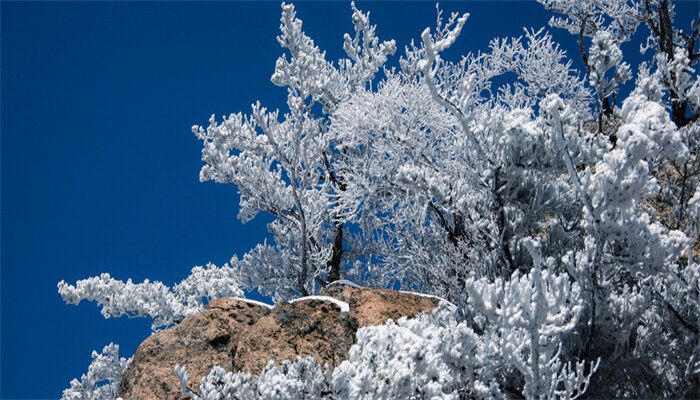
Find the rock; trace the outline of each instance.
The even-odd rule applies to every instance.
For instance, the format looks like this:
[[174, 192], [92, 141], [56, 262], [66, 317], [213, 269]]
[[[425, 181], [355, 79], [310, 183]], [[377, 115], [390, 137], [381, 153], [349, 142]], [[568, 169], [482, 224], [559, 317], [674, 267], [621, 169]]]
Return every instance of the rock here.
[[323, 294], [345, 302], [350, 305], [350, 315], [357, 320], [358, 326], [372, 326], [384, 324], [389, 319], [397, 320], [404, 316], [412, 318], [423, 312], [431, 312], [439, 303], [438, 298], [421, 296], [416, 294], [389, 290], [362, 288], [357, 288], [347, 285], [331, 285], [324, 290]]
[[345, 285], [331, 285], [322, 294], [349, 304], [349, 312], [342, 312], [339, 306], [333, 302], [315, 299], [279, 303], [273, 308], [230, 298], [218, 299], [211, 302], [207, 310], [191, 315], [175, 326], [151, 336], [139, 346], [121, 381], [118, 396], [124, 399], [182, 399], [181, 392], [174, 370], [176, 364], [184, 365], [190, 375], [189, 386], [196, 394], [201, 381], [216, 364], [229, 371], [240, 371], [258, 375], [269, 361], [295, 360], [297, 356], [313, 356], [319, 364], [327, 363], [333, 368], [346, 359], [350, 348], [355, 342], [355, 333], [360, 327], [383, 324], [390, 318], [414, 317], [423, 312], [430, 312], [439, 304], [437, 299], [388, 290], [353, 287]]
[[150, 336], [141, 344], [135, 353], [131, 363], [123, 375], [117, 397], [125, 399], [179, 399], [181, 394], [178, 381], [174, 373], [175, 366], [179, 364], [186, 366], [192, 382], [199, 382], [214, 366], [219, 365], [228, 369], [232, 369], [230, 353], [231, 345], [237, 343], [239, 336], [250, 326], [272, 311], [268, 308], [239, 300], [225, 298], [212, 301], [207, 310], [191, 315], [175, 326]]

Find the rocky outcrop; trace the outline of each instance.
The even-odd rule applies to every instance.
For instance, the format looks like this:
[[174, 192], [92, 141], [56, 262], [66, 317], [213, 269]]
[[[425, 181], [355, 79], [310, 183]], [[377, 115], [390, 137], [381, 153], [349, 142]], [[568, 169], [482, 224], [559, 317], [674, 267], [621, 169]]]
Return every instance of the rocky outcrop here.
[[[191, 389], [196, 391], [200, 381], [216, 364], [229, 371], [241, 371], [258, 375], [269, 361], [295, 360], [297, 356], [313, 356], [320, 364], [327, 363], [333, 368], [347, 357], [349, 348], [355, 343], [355, 334], [360, 327], [383, 324], [390, 318], [414, 317], [423, 312], [431, 312], [438, 304], [438, 300], [407, 293], [337, 284], [326, 288], [323, 295], [340, 301], [310, 298], [280, 303], [272, 307], [242, 300], [227, 298], [212, 301], [207, 310], [191, 315], [175, 326], [151, 336], [140, 345], [122, 379], [118, 395], [124, 399], [180, 399], [182, 394], [173, 368], [179, 364], [187, 367]], [[343, 310], [341, 301], [348, 304], [350, 310]]]

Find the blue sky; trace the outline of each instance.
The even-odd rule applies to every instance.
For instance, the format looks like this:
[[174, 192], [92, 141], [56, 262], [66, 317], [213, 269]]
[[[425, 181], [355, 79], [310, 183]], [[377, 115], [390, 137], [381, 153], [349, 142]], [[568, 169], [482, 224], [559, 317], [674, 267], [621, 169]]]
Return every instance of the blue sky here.
[[[283, 106], [287, 92], [268, 81], [281, 50], [276, 41], [280, 12], [279, 2], [223, 2], [1, 2], [1, 253], [0, 398], [58, 398], [71, 379], [87, 371], [92, 352], [111, 342], [120, 343], [122, 355], [129, 357], [150, 333], [150, 321], [138, 319], [103, 319], [94, 303], [83, 303], [78, 307], [63, 304], [55, 285], [62, 279], [70, 283], [106, 272], [119, 279], [158, 280], [170, 285], [185, 278], [192, 267], [212, 262], [223, 265], [234, 253], [240, 256], [266, 237], [265, 217], [243, 225], [236, 219], [237, 199], [235, 186], [198, 182], [201, 145], [190, 131], [192, 124], [206, 124], [209, 116], [250, 110], [250, 104], [259, 99], [269, 109]], [[445, 11], [471, 12], [471, 17], [451, 54], [458, 55], [485, 48], [492, 37], [521, 35], [523, 27], [545, 27], [549, 16], [536, 2], [444, 2]], [[380, 39], [396, 39], [401, 50], [426, 27], [435, 25], [435, 8], [432, 2], [358, 2], [358, 8], [370, 11]], [[332, 61], [342, 57], [342, 34], [352, 31], [349, 3], [300, 2], [296, 8], [307, 32]], [[552, 31], [577, 64], [575, 38], [562, 31]], [[681, 18], [699, 15], [696, 1], [678, 3]]]

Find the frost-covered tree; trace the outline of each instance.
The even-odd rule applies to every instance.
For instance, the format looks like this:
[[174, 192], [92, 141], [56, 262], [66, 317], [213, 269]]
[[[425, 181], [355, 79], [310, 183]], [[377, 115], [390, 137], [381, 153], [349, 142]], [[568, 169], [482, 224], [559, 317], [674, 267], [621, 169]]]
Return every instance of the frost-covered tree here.
[[[196, 126], [192, 130], [204, 143], [202, 160], [206, 162], [199, 179], [236, 184], [241, 195], [239, 216], [245, 223], [262, 210], [276, 218], [268, 227], [274, 238], [274, 245], [260, 244], [238, 262], [242, 272], [262, 293], [278, 298], [288, 298], [295, 293], [312, 294], [318, 285], [340, 279], [343, 247], [343, 227], [344, 211], [336, 205], [338, 194], [345, 190], [344, 178], [333, 167], [336, 154], [328, 136], [328, 120], [339, 104], [366, 85], [396, 48], [393, 41], [380, 44], [366, 15], [353, 6], [354, 39], [346, 34], [343, 47], [348, 56], [335, 67], [303, 32], [301, 21], [296, 18], [293, 5], [283, 5], [279, 44], [290, 53], [289, 61], [285, 54], [277, 60], [272, 82], [288, 89], [288, 113], [269, 112], [259, 104], [254, 105], [252, 115], [232, 114], [219, 125], [212, 115], [208, 129]], [[315, 115], [317, 103], [322, 106], [320, 115]]]
[[92, 357], [93, 360], [88, 369], [87, 374], [83, 374], [80, 380], [74, 378], [70, 383], [70, 388], [64, 390], [62, 399], [67, 400], [99, 400], [114, 399], [117, 393], [118, 389], [123, 373], [131, 362], [131, 358], [127, 359], [119, 356], [119, 346], [115, 344], [111, 343], [104, 347], [101, 354], [93, 350]]
[[[697, 37], [700, 32], [700, 18], [695, 19], [687, 32], [674, 25], [675, 10], [670, 0], [614, 0], [592, 1], [554, 0], [537, 0], [548, 9], [558, 14], [550, 19], [550, 25], [565, 29], [578, 36], [579, 51], [591, 79], [600, 79], [599, 70], [616, 57], [614, 46], [631, 39], [640, 24], [645, 24], [651, 33], [642, 49], [642, 53], [651, 47], [657, 56], [655, 61], [665, 74], [664, 84], [669, 92], [668, 100], [671, 110], [672, 119], [679, 129], [695, 120], [697, 114], [693, 109], [693, 101], [688, 99], [688, 93], [696, 79], [684, 77], [684, 73], [690, 64], [696, 62], [700, 55], [696, 48]], [[604, 85], [597, 92], [603, 102], [602, 107], [607, 114], [611, 114], [615, 101], [605, 94], [615, 94]], [[615, 80], [622, 83], [628, 78], [626, 65], [617, 61], [617, 66], [622, 73], [615, 69]], [[667, 68], [667, 64], [672, 63], [680, 58], [685, 58], [680, 69]], [[588, 36], [593, 39], [589, 54], [585, 50], [585, 40]], [[609, 49], [603, 58], [600, 50]], [[688, 108], [692, 110], [693, 116], [687, 116]]]
[[290, 399], [309, 400], [327, 398], [331, 394], [329, 387], [331, 372], [327, 364], [323, 367], [317, 364], [313, 357], [297, 357], [296, 361], [285, 360], [278, 366], [271, 360], [257, 378], [241, 372], [232, 373], [218, 366], [214, 367], [210, 373], [202, 379], [199, 389], [201, 396], [187, 388], [189, 377], [185, 368], [178, 365], [175, 369], [184, 396], [196, 400], [222, 400], [229, 399], [252, 400], [281, 400]]
[[[554, 260], [550, 258], [544, 262], [548, 267], [544, 271], [540, 241], [532, 239], [526, 239], [521, 242], [532, 255], [534, 266], [529, 274], [523, 276], [516, 270], [507, 282], [498, 277], [492, 284], [485, 278], [467, 281], [470, 302], [495, 326], [503, 360], [520, 372], [524, 379], [523, 393], [528, 399], [545, 398], [576, 398], [582, 395], [588, 387], [591, 376], [598, 367], [598, 362], [587, 367], [582, 360], [572, 367], [570, 361], [564, 365], [560, 357], [564, 347], [563, 334], [572, 331], [582, 310], [579, 286], [571, 284], [567, 275], [556, 275], [553, 270]], [[586, 366], [589, 372], [585, 375]]]
[[[338, 161], [350, 188], [341, 194], [341, 200], [351, 211], [351, 221], [358, 224], [379, 266], [376, 276], [383, 286], [397, 280], [458, 302], [463, 298], [463, 280], [472, 273], [494, 276], [509, 272], [531, 261], [515, 248], [519, 237], [551, 224], [553, 210], [568, 225], [580, 215], [563, 160], [547, 156], [553, 151], [551, 139], [535, 109], [545, 95], [556, 93], [582, 106], [590, 98], [583, 82], [578, 80], [551, 37], [540, 32], [526, 32], [526, 45], [522, 38], [492, 42], [490, 53], [465, 57], [458, 64], [442, 61], [433, 53], [433, 67], [424, 49], [413, 46], [401, 60], [402, 70], [388, 73], [387, 79], [376, 91], [361, 93], [340, 106], [332, 121], [332, 129], [348, 158]], [[588, 132], [570, 132], [570, 141], [578, 147], [573, 159], [580, 166], [594, 161], [606, 144]], [[424, 34], [424, 42], [436, 48], [445, 48], [448, 39], [453, 40], [459, 27], [452, 31], [440, 25], [434, 44], [429, 34]], [[514, 83], [492, 89], [492, 80], [515, 74]], [[552, 240], [577, 240], [573, 234], [555, 236]], [[452, 23], [465, 23], [453, 16]], [[585, 117], [587, 108], [577, 110]]]
[[[81, 281], [74, 286], [61, 282], [58, 290], [68, 303], [96, 300], [105, 314], [153, 317], [155, 330], [202, 309], [210, 298], [242, 295], [243, 289], [256, 289], [278, 301], [313, 294], [332, 281], [349, 278], [363, 285], [407, 288], [447, 299], [456, 305], [416, 318], [360, 330], [349, 358], [332, 371], [309, 357], [267, 366], [259, 378], [215, 367], [197, 388], [182, 367], [176, 369], [184, 395], [197, 399], [262, 398], [546, 398], [691, 397], [700, 390], [700, 248], [699, 84], [697, 70], [697, 20], [688, 33], [674, 27], [673, 6], [668, 0], [540, 0], [555, 15], [549, 23], [576, 35], [585, 71], [579, 71], [547, 30], [526, 30], [520, 38], [495, 38], [485, 51], [452, 61], [451, 49], [469, 18], [453, 12], [445, 21], [439, 9], [435, 29], [427, 29], [399, 55], [396, 67], [386, 67], [397, 46], [391, 41], [380, 43], [366, 13], [351, 5], [354, 34], [343, 37], [346, 58], [332, 63], [306, 34], [293, 6], [283, 4], [279, 41], [286, 54], [277, 60], [271, 82], [288, 89], [286, 111], [271, 111], [256, 102], [250, 115], [237, 113], [192, 129], [203, 143], [201, 179], [235, 184], [241, 195], [239, 217], [246, 222], [261, 212], [271, 215], [272, 243], [264, 242], [222, 267], [195, 268], [191, 276], [171, 289], [157, 282], [125, 283], [106, 275]], [[650, 29], [643, 48], [651, 58], [637, 67], [627, 62], [621, 44], [635, 40], [641, 23]]]

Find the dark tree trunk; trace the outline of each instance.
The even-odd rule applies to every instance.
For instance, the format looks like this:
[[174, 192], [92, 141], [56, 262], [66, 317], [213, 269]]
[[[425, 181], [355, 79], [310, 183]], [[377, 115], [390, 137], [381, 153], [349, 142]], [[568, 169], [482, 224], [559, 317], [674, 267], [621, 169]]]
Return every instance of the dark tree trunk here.
[[690, 119], [686, 117], [686, 112], [688, 103], [685, 101], [681, 102], [672, 100], [671, 104], [672, 118], [673, 121], [678, 128], [681, 128], [689, 123]]
[[330, 269], [327, 283], [331, 283], [340, 279], [340, 272], [342, 256], [343, 248], [342, 250], [343, 240], [343, 224], [337, 224], [336, 227], [333, 248], [332, 256], [327, 265]]

